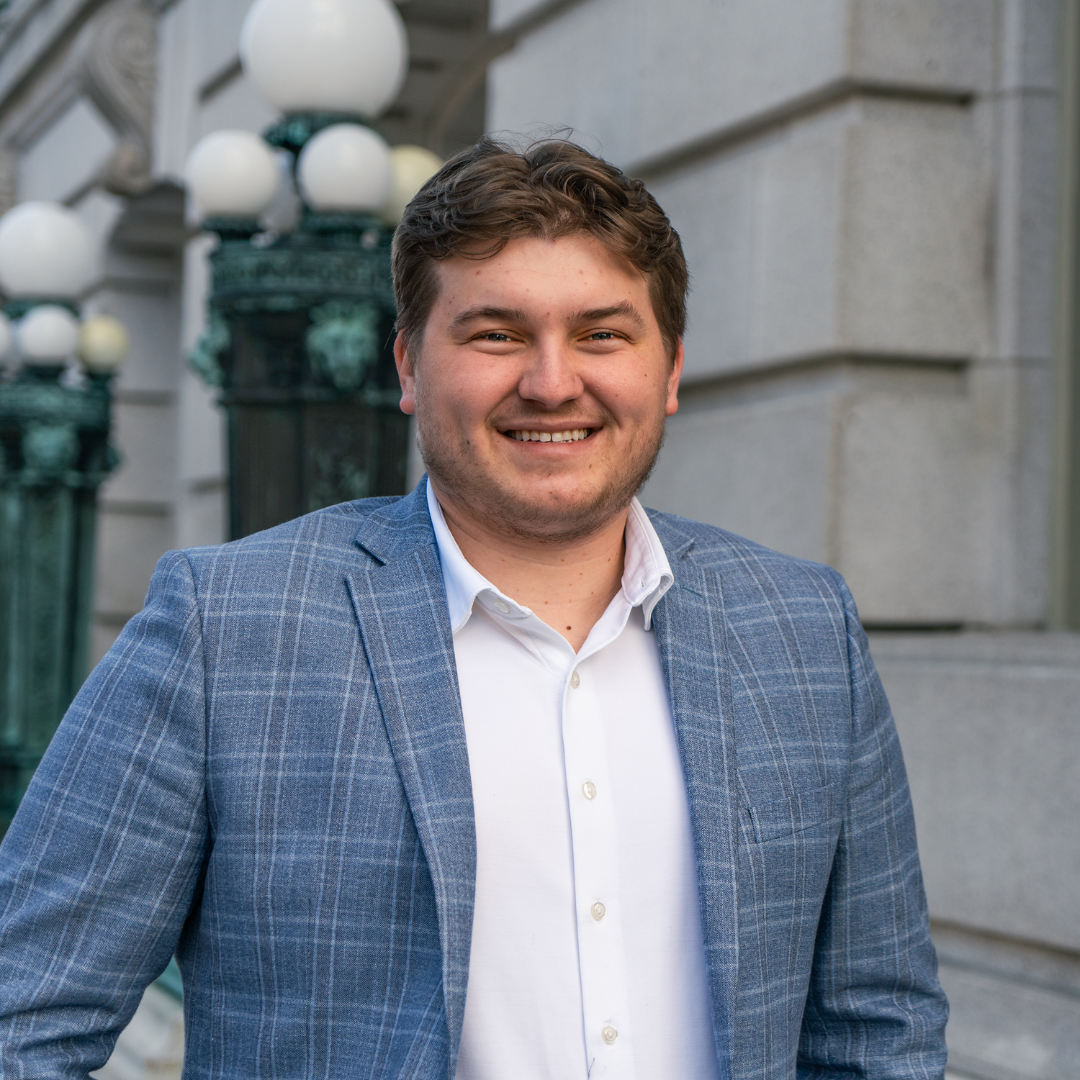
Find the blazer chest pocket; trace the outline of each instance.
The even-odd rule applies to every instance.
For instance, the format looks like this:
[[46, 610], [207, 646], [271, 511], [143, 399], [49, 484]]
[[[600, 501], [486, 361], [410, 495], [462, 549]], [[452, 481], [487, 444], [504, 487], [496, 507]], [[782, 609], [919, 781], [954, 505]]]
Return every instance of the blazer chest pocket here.
[[835, 814], [835, 784], [823, 787], [744, 809], [749, 818], [754, 842], [758, 844], [804, 832], [816, 826], [830, 822]]

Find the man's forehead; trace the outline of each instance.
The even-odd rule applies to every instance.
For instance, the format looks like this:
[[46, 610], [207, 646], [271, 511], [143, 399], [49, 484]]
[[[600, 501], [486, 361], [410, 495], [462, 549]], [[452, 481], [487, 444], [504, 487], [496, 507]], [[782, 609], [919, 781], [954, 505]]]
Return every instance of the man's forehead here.
[[519, 308], [529, 297], [534, 284], [542, 283], [546, 289], [558, 288], [563, 283], [573, 291], [592, 284], [613, 294], [603, 300], [603, 306], [617, 304], [648, 284], [648, 278], [621, 254], [612, 250], [588, 233], [552, 239], [537, 237], [512, 238], [499, 252], [479, 255], [459, 254], [437, 261], [434, 267], [439, 300], [455, 308], [476, 307]]
[[583, 256], [624, 273], [629, 277], [647, 281], [648, 275], [639, 270], [624, 254], [589, 232], [576, 232], [554, 237], [528, 235], [512, 237], [496, 251], [491, 250], [491, 244], [476, 243], [475, 247], [464, 247], [450, 256], [435, 262], [436, 275], [457, 275], [471, 272], [472, 277], [482, 277], [493, 269], [506, 269], [509, 265], [517, 272], [526, 272], [533, 267], [538, 254], [543, 262], [564, 260], [568, 263], [581, 260]]
[[[511, 324], [526, 324], [535, 317], [535, 313], [520, 307], [504, 307], [493, 305], [473, 305], [450, 311], [452, 328], [462, 328], [478, 322], [496, 321]], [[643, 330], [647, 327], [646, 319], [638, 308], [629, 300], [623, 299], [601, 306], [567, 310], [561, 314], [568, 326], [605, 319], [627, 319], [636, 329]]]

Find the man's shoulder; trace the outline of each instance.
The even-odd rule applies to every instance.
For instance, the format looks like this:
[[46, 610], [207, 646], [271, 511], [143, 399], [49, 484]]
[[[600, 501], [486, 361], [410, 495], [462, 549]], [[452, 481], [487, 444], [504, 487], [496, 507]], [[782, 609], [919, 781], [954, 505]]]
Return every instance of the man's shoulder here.
[[231, 573], [264, 576], [293, 572], [301, 566], [315, 564], [331, 569], [353, 569], [372, 558], [362, 541], [366, 533], [383, 538], [387, 536], [416, 534], [425, 523], [416, 516], [415, 498], [395, 496], [369, 498], [333, 505], [237, 540], [221, 544], [187, 548], [174, 554], [188, 561], [196, 578], [228, 566]]
[[817, 596], [823, 593], [842, 602], [847, 598], [847, 589], [839, 572], [824, 564], [780, 552], [722, 528], [649, 508], [647, 512], [673, 564], [685, 557], [701, 569], [720, 572], [729, 586], [745, 585], [760, 590], [764, 586], [783, 595], [810, 593]]

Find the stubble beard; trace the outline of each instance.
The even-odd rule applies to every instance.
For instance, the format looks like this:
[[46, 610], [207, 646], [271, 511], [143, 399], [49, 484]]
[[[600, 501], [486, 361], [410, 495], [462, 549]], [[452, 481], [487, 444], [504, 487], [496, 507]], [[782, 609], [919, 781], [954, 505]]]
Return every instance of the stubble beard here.
[[452, 438], [441, 436], [437, 424], [429, 424], [422, 410], [417, 409], [417, 438], [422, 459], [436, 486], [492, 532], [519, 541], [558, 544], [584, 539], [598, 532], [626, 508], [648, 479], [655, 465], [666, 434], [665, 417], [660, 414], [654, 427], [640, 433], [640, 438], [595, 492], [574, 501], [549, 500], [544, 502], [528, 499], [489, 474], [472, 459], [468, 442], [456, 444]]

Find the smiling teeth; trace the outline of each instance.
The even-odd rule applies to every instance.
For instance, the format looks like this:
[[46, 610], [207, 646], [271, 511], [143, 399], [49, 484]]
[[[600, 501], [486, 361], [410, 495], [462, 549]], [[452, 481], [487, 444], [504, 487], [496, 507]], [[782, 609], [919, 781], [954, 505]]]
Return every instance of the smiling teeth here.
[[563, 442], [579, 441], [586, 438], [589, 433], [588, 427], [560, 432], [545, 432], [517, 430], [508, 432], [511, 437], [518, 441]]

